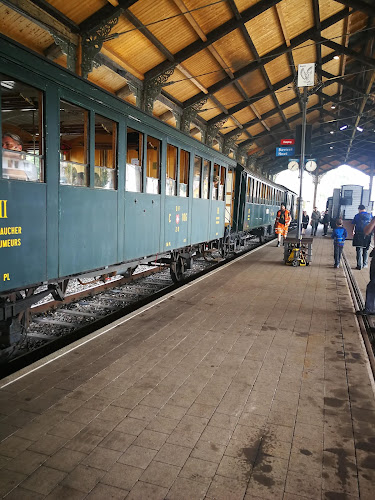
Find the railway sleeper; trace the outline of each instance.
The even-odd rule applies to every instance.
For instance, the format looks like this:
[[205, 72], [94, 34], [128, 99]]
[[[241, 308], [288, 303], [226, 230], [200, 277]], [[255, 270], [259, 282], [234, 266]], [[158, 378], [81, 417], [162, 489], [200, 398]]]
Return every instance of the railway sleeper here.
[[19, 291], [12, 294], [4, 298], [0, 298], [0, 344], [7, 347], [21, 340], [23, 335], [30, 323], [30, 307], [38, 302], [43, 298], [51, 294], [55, 300], [59, 301], [63, 300], [66, 287], [65, 282], [59, 283], [49, 284], [47, 289], [38, 293], [34, 293], [36, 288], [29, 288], [25, 290], [23, 294]]

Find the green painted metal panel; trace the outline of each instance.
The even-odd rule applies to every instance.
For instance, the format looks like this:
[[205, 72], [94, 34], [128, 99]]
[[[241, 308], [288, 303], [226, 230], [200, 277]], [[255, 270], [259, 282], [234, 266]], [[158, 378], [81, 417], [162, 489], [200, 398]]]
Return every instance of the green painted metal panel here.
[[192, 226], [191, 240], [192, 244], [197, 243], [209, 241], [209, 209], [210, 201], [202, 199], [192, 199]]
[[60, 204], [59, 225], [59, 276], [65, 276], [99, 268], [117, 263], [121, 260], [117, 254], [117, 191], [102, 190], [68, 186], [60, 186], [60, 193], [59, 200]]
[[46, 185], [37, 183], [11, 180], [0, 180], [0, 292], [33, 284], [37, 284], [46, 280]]
[[124, 247], [125, 249], [124, 260], [128, 260], [140, 257], [144, 257], [156, 254], [161, 252], [160, 243], [161, 215], [161, 204], [160, 195], [154, 195], [135, 192], [125, 192], [125, 238]]
[[170, 196], [166, 196], [165, 199], [164, 224], [165, 231], [164, 236], [164, 241], [162, 245], [165, 251], [175, 248], [181, 248], [190, 244], [189, 227], [189, 199], [180, 197]]
[[245, 231], [249, 230], [251, 227], [251, 218], [253, 214], [253, 205], [250, 203], [246, 203], [245, 206], [244, 216], [244, 220], [243, 227]]
[[49, 86], [45, 94], [45, 123], [46, 127], [45, 142], [46, 147], [45, 156], [45, 166], [47, 194], [47, 275], [48, 279], [53, 279], [57, 277], [59, 272], [58, 265], [58, 244], [59, 240], [58, 235], [59, 221], [58, 223], [59, 211], [59, 154], [60, 142], [59, 129], [56, 125], [59, 121], [59, 101], [58, 90], [56, 86]]
[[211, 201], [210, 214], [209, 237], [208, 235], [209, 240], [213, 240], [221, 238], [224, 234], [225, 224], [225, 216], [224, 218], [225, 210], [225, 204], [223, 201], [213, 200]]

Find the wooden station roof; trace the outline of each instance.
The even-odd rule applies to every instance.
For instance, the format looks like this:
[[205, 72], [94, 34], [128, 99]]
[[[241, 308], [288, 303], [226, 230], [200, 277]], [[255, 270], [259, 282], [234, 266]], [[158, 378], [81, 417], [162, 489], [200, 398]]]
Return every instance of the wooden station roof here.
[[[80, 63], [90, 53], [94, 65], [88, 76], [89, 80], [133, 104], [146, 108], [145, 101], [150, 98], [152, 115], [179, 128], [181, 116], [191, 111], [190, 134], [205, 142], [210, 134], [215, 148], [230, 151], [240, 159], [271, 175], [287, 168], [287, 159], [274, 156], [281, 139], [294, 138], [296, 126], [301, 123], [303, 105], [302, 88], [297, 87], [298, 64], [315, 63], [315, 85], [308, 88], [307, 123], [312, 124], [312, 157], [317, 159], [320, 173], [346, 163], [368, 174], [375, 165], [375, 0], [79, 0], [0, 0], [0, 32], [61, 65], [81, 73]], [[71, 50], [79, 60], [72, 69]]]

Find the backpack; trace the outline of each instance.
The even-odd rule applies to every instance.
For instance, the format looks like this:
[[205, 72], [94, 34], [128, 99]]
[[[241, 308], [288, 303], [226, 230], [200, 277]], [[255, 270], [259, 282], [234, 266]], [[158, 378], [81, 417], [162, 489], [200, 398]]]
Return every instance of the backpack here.
[[367, 224], [368, 225], [371, 220], [371, 216], [369, 213], [365, 212], [361, 212], [355, 216], [354, 223], [355, 221], [355, 231], [358, 232], [362, 232], [363, 234], [364, 228]]

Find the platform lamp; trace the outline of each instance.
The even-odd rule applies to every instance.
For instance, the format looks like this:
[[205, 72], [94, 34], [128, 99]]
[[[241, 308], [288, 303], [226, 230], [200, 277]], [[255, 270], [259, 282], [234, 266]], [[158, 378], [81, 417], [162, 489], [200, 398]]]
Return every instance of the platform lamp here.
[[303, 106], [302, 113], [301, 147], [301, 159], [299, 167], [300, 181], [300, 185], [298, 209], [297, 239], [301, 239], [302, 211], [302, 189], [303, 173], [305, 161], [306, 135], [306, 115], [308, 96], [307, 91], [307, 87], [314, 86], [315, 68], [315, 63], [298, 64], [298, 76], [297, 87], [303, 87], [303, 95], [302, 102]]

